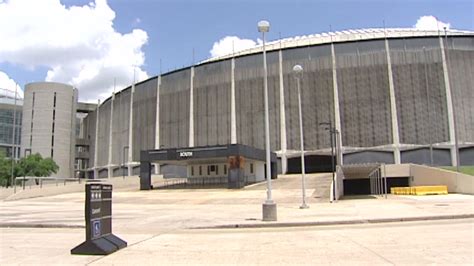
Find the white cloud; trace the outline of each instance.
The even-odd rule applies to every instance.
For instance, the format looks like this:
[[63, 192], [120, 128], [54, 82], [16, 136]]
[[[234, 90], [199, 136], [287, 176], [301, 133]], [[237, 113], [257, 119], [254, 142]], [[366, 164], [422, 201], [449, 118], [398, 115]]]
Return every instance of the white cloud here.
[[132, 84], [134, 67], [136, 71], [136, 81], [148, 78], [147, 73], [142, 69], [145, 59], [145, 55], [141, 48], [147, 43], [148, 37], [146, 32], [140, 29], [135, 29], [131, 32], [123, 34], [116, 31], [112, 25], [116, 14], [109, 6], [106, 0], [96, 0], [87, 5], [66, 7], [57, 0], [30, 1], [26, 0], [11, 0], [0, 4], [0, 25], [10, 25], [0, 27], [0, 62], [6, 62], [32, 69], [41, 66], [49, 69], [45, 78], [46, 81], [54, 81], [70, 84], [78, 88], [81, 100], [95, 101], [99, 97], [110, 96], [116, 78], [117, 90]]
[[439, 20], [434, 16], [423, 16], [418, 19], [416, 25], [415, 23], [414, 27], [421, 30], [443, 30], [445, 26], [448, 30], [451, 27], [450, 23], [443, 22]]
[[249, 39], [241, 39], [236, 36], [227, 36], [214, 43], [212, 48], [210, 51], [211, 57], [217, 57], [226, 55], [243, 50], [247, 49], [252, 48], [262, 43], [263, 42], [259, 39], [256, 41]]
[[15, 95], [15, 88], [17, 93], [17, 97], [23, 98], [23, 92], [20, 86], [4, 72], [0, 71], [0, 95], [5, 95], [10, 97], [14, 97]]

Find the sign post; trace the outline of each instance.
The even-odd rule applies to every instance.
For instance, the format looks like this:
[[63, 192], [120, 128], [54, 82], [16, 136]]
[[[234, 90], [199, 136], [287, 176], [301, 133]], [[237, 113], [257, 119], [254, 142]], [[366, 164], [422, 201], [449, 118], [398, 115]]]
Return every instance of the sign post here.
[[127, 246], [126, 242], [112, 234], [112, 185], [108, 184], [86, 184], [85, 216], [86, 224], [86, 241], [71, 250], [71, 254], [92, 255], [107, 255]]

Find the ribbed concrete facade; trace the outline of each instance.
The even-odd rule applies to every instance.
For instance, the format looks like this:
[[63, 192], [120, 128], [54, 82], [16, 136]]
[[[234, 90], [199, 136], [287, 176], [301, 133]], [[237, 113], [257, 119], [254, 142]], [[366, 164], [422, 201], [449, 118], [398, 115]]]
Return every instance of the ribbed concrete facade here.
[[[278, 153], [282, 172], [288, 171], [286, 158], [299, 157], [299, 124], [296, 85], [291, 68], [296, 64], [302, 65], [304, 69], [301, 86], [305, 151], [307, 155], [328, 155], [330, 150], [329, 134], [319, 123], [330, 121], [340, 133], [339, 138], [342, 148], [344, 164], [372, 162], [395, 163], [430, 163], [429, 146], [433, 147], [433, 163], [437, 165], [455, 165], [458, 159], [462, 165], [474, 164], [472, 157], [474, 146], [474, 32], [448, 31], [448, 40], [438, 32], [390, 29], [386, 32], [382, 30], [334, 33], [303, 39], [283, 40], [279, 42], [270, 42], [267, 50], [270, 134], [271, 150]], [[114, 175], [121, 175], [120, 166], [124, 147], [128, 146], [132, 156], [124, 164], [136, 168], [140, 150], [162, 148], [194, 147], [237, 143], [264, 149], [263, 67], [261, 50], [255, 48], [245, 52], [207, 61], [135, 84], [133, 96], [131, 87], [120, 91], [100, 105], [99, 110], [88, 115], [89, 135], [99, 137], [97, 152], [98, 159], [94, 169], [114, 169]], [[454, 151], [456, 136], [460, 146], [459, 159]], [[112, 103], [114, 113], [112, 124], [108, 123]], [[94, 128], [97, 113], [100, 121], [107, 121]], [[108, 144], [112, 136], [112, 152], [108, 153]], [[129, 141], [129, 129], [133, 134], [133, 141]]]
[[73, 177], [74, 168], [75, 144], [77, 89], [71, 86], [63, 84], [51, 82], [38, 82], [25, 85], [23, 112], [23, 118], [21, 140], [21, 154], [23, 157], [25, 150], [30, 149], [32, 154], [37, 153], [41, 154], [45, 158], [50, 157], [59, 165], [59, 171], [52, 176], [71, 178], [69, 177]]

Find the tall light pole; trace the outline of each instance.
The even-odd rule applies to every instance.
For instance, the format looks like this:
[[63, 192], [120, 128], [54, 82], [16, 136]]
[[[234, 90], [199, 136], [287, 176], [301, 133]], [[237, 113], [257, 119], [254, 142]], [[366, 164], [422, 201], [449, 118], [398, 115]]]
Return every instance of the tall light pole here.
[[129, 146], [124, 146], [123, 148], [122, 165], [122, 171], [123, 179], [125, 179], [125, 165], [126, 167], [125, 161], [126, 163], [125, 159], [129, 150]]
[[14, 178], [14, 166], [16, 158], [16, 140], [15, 142], [16, 136], [16, 127], [17, 99], [17, 87], [18, 87], [15, 83], [14, 103], [13, 119], [13, 123], [12, 130], [13, 128], [12, 137], [12, 143], [11, 162], [11, 180], [10, 185], [13, 186]]
[[302, 181], [302, 204], [299, 209], [305, 209], [310, 207], [306, 204], [305, 197], [306, 199], [305, 186], [305, 172], [304, 151], [304, 147], [303, 126], [302, 120], [301, 99], [300, 84], [300, 80], [303, 70], [302, 66], [300, 65], [295, 65], [293, 68], [293, 72], [294, 72], [297, 83], [298, 103], [299, 117], [300, 139], [301, 155], [301, 159]]
[[336, 194], [335, 196], [336, 190], [335, 170], [335, 162], [334, 157], [335, 143], [337, 131], [336, 130], [332, 125], [332, 121], [328, 121], [330, 122], [322, 122], [318, 124], [321, 125], [326, 125], [327, 127], [328, 128], [324, 128], [329, 131], [330, 138], [331, 152], [331, 170], [332, 174], [333, 190], [333, 199], [336, 199]]
[[263, 57], [264, 79], [264, 90], [265, 124], [265, 137], [266, 159], [266, 168], [267, 190], [267, 200], [264, 202], [262, 207], [263, 221], [277, 221], [277, 210], [276, 203], [274, 203], [272, 199], [271, 176], [270, 148], [269, 123], [268, 91], [267, 76], [266, 50], [265, 49], [265, 33], [269, 32], [270, 24], [268, 21], [263, 20], [258, 23], [258, 31], [262, 33], [263, 47]]

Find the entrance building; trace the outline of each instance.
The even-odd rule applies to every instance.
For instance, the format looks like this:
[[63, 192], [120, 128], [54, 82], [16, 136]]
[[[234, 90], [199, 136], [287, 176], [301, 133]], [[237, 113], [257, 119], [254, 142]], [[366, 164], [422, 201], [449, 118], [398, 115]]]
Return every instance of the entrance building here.
[[[207, 181], [219, 182], [226, 183], [228, 188], [240, 188], [246, 185], [259, 182], [265, 180], [266, 173], [265, 160], [266, 162], [265, 150], [258, 149], [249, 146], [238, 144], [231, 144], [227, 145], [210, 146], [202, 147], [178, 148], [151, 150], [142, 150], [140, 156], [140, 190], [147, 190], [152, 189], [151, 178], [152, 163], [176, 165], [185, 166], [187, 170], [185, 177], [193, 183], [197, 182], [208, 183]], [[275, 153], [271, 153], [271, 176], [273, 180], [277, 175], [277, 158]]]

